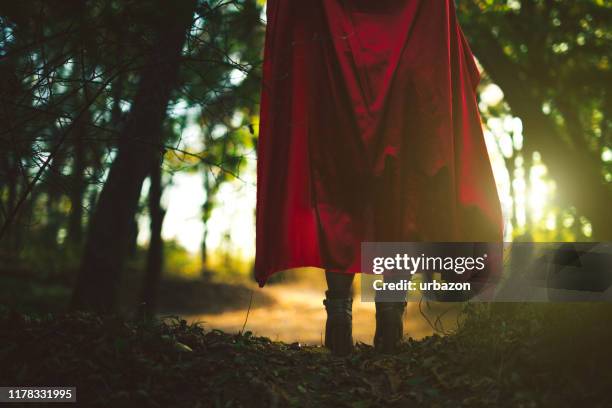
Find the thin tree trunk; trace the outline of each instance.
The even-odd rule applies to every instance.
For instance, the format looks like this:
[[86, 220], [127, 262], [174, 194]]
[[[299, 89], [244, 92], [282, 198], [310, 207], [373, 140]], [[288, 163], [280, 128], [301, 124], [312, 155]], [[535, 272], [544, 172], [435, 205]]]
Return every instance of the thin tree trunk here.
[[203, 231], [201, 249], [201, 261], [202, 265], [201, 272], [201, 277], [207, 280], [211, 278], [211, 272], [208, 267], [209, 256], [207, 243], [206, 243], [208, 235], [208, 224], [214, 203], [213, 202], [213, 194], [214, 196], [213, 185], [214, 181], [207, 168], [204, 171], [204, 188], [206, 196], [205, 200], [202, 206], [202, 213]]
[[[119, 107], [124, 95], [125, 86], [124, 85], [126, 74], [125, 72], [120, 72], [112, 83], [112, 95], [113, 101], [111, 109], [111, 114], [109, 126], [114, 132], [118, 133], [121, 129], [124, 115]], [[106, 150], [112, 148], [116, 143], [116, 137], [115, 136], [101, 143], [94, 144], [89, 146], [90, 152], [90, 164], [92, 171], [90, 179], [90, 183], [98, 183], [104, 172], [104, 158]], [[93, 188], [86, 199], [88, 208], [95, 208], [99, 193], [97, 188]], [[117, 59], [120, 60], [125, 56], [124, 48], [125, 48], [123, 41], [118, 41], [117, 48]], [[86, 217], [86, 224], [82, 229], [88, 228], [89, 221], [89, 217]], [[120, 37], [122, 28], [118, 29], [117, 36]]]
[[[55, 159], [49, 167], [49, 172], [44, 184], [38, 186], [38, 190], [43, 189], [46, 194], [46, 224], [43, 231], [43, 240], [52, 248], [56, 248], [57, 244], [58, 232], [65, 222], [65, 216], [60, 208], [61, 200], [65, 193], [64, 189], [62, 171], [67, 158], [65, 152], [58, 152]], [[34, 194], [30, 194], [29, 200], [34, 200]], [[22, 215], [21, 222], [23, 223], [26, 215]], [[19, 223], [15, 224], [19, 227]]]
[[[21, 96], [21, 89], [16, 71], [16, 62], [14, 58], [9, 58], [0, 65], [0, 122], [4, 128], [0, 136], [0, 148], [2, 152], [2, 173], [0, 173], [0, 200], [2, 200], [2, 210], [1, 225], [7, 225], [17, 201], [19, 168], [18, 163], [20, 157], [14, 132], [5, 133], [4, 129], [13, 129], [15, 120], [18, 115], [13, 102]], [[0, 249], [12, 255], [16, 251], [14, 238], [12, 234], [15, 226], [8, 223], [8, 227], [5, 240], [0, 233]], [[1, 33], [6, 44], [6, 34]]]
[[85, 192], [86, 184], [85, 179], [86, 159], [85, 144], [84, 140], [86, 136], [89, 116], [86, 112], [79, 120], [80, 122], [75, 130], [74, 144], [73, 148], [74, 154], [70, 180], [71, 179], [69, 195], [71, 206], [68, 224], [68, 239], [70, 243], [77, 246], [81, 244], [82, 238], [83, 199]]
[[100, 195], [99, 201], [92, 217], [79, 272], [72, 300], [72, 308], [110, 312], [116, 310], [122, 269], [128, 248], [128, 229], [137, 207], [143, 181], [150, 171], [152, 158], [161, 155], [162, 125], [165, 118], [167, 105], [176, 81], [180, 64], [180, 55], [195, 8], [195, 1], [167, 4], [162, 3], [158, 6], [167, 9], [167, 18], [158, 27], [158, 39], [154, 44], [150, 59], [142, 71], [139, 86], [124, 128], [120, 131], [117, 155], [110, 169], [108, 177]]
[[161, 234], [165, 212], [161, 205], [161, 198], [163, 190], [162, 181], [161, 166], [163, 159], [153, 163], [150, 176], [150, 185], [148, 197], [148, 201], [150, 220], [150, 241], [147, 256], [146, 268], [141, 297], [141, 301], [145, 318], [150, 318], [154, 316], [158, 302], [158, 289], [162, 271], [163, 259], [163, 242]]
[[[9, 214], [13, 211], [17, 201], [18, 191], [18, 176], [19, 172], [16, 163], [18, 159], [16, 150], [12, 150], [7, 158], [6, 182], [8, 191], [7, 194], [7, 201], [5, 207], [5, 213], [2, 220], [3, 224], [7, 222]], [[13, 235], [14, 230], [20, 226], [10, 225], [7, 233], [7, 237], [5, 242], [7, 250], [13, 253], [17, 248], [15, 237]]]
[[[74, 134], [73, 149], [74, 153], [69, 196], [71, 204], [68, 225], [68, 239], [69, 243], [76, 247], [80, 247], [82, 243], [83, 221], [83, 203], [86, 187], [85, 172], [87, 165], [87, 152], [85, 140], [86, 140], [91, 120], [90, 112], [88, 108], [78, 120]], [[80, 54], [77, 58], [77, 62], [74, 76], [78, 78], [77, 83], [82, 83], [82, 103], [85, 105], [90, 98], [89, 91], [89, 83], [90, 79], [88, 73], [90, 69], [86, 63], [84, 52], [82, 50]]]

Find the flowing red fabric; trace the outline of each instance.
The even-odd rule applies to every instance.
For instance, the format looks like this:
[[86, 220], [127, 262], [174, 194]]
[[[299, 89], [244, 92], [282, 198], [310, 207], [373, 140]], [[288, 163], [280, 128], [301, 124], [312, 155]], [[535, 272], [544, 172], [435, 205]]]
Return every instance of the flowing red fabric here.
[[297, 267], [311, 266], [352, 274], [360, 271], [360, 243], [366, 241], [501, 242], [503, 224], [498, 196], [483, 136], [475, 92], [480, 76], [472, 54], [457, 21], [453, 0], [268, 0], [258, 152], [258, 174], [255, 278], [261, 287], [274, 272]]

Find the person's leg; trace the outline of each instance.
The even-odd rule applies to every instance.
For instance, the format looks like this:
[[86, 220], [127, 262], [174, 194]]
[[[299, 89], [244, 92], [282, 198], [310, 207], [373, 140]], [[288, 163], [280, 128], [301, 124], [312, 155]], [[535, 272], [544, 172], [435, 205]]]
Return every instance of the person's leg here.
[[328, 288], [324, 302], [327, 313], [327, 317], [325, 333], [325, 346], [330, 349], [334, 355], [343, 356], [350, 354], [353, 346], [352, 331], [352, 285], [354, 278], [354, 274], [347, 274], [343, 273], [326, 271], [326, 279]]
[[348, 298], [352, 297], [352, 286], [354, 278], [354, 274], [347, 274], [343, 273], [326, 271], [325, 273], [326, 281], [327, 281], [328, 291], [326, 292], [327, 298]]
[[[389, 158], [385, 164], [384, 172], [375, 187], [377, 191], [375, 196], [374, 207], [375, 240], [381, 242], [399, 242], [407, 239], [404, 222], [407, 203], [403, 199], [402, 189], [405, 183], [400, 182], [402, 177], [396, 163]], [[385, 353], [394, 353], [403, 337], [403, 317], [406, 306], [406, 291], [388, 291], [383, 294], [378, 291], [375, 299], [376, 313], [376, 329], [373, 343], [377, 351]], [[393, 282], [397, 283], [403, 279], [410, 279], [404, 274], [385, 274], [384, 281], [388, 283]], [[380, 298], [384, 295], [384, 300]]]
[[[403, 316], [406, 309], [406, 301], [407, 291], [394, 291], [391, 293], [386, 293], [384, 300], [376, 299], [376, 329], [374, 339], [374, 345], [377, 350], [383, 353], [394, 353], [403, 338]], [[388, 283], [398, 283], [407, 277], [403, 274], [399, 275], [384, 275], [384, 281]]]

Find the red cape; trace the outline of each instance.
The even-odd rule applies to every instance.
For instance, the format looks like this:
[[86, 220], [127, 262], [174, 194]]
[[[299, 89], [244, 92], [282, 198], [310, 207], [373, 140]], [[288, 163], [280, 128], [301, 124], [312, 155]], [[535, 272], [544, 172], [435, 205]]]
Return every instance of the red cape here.
[[360, 270], [360, 244], [364, 241], [501, 241], [503, 225], [499, 200], [483, 136], [475, 92], [480, 76], [472, 54], [457, 21], [453, 0], [308, 0], [268, 0], [258, 152], [258, 174], [255, 278], [262, 287], [273, 272], [291, 268], [309, 266], [353, 273]]

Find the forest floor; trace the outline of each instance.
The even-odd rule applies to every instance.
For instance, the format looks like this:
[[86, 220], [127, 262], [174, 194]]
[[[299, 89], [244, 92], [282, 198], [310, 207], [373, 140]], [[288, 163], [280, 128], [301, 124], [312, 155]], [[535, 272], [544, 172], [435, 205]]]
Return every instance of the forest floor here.
[[[408, 340], [398, 354], [391, 356], [379, 355], [369, 345], [357, 344], [355, 352], [349, 358], [334, 358], [322, 347], [278, 342], [246, 332], [232, 335], [216, 330], [205, 330], [200, 326], [177, 318], [151, 322], [126, 320], [122, 317], [75, 313], [34, 317], [5, 309], [0, 314], [0, 385], [37, 385], [76, 386], [79, 405], [87, 406], [284, 407], [335, 407], [424, 406], [430, 407], [483, 406], [609, 406], [608, 390], [610, 375], [607, 366], [599, 367], [589, 349], [579, 356], [540, 342], [541, 336], [527, 336], [519, 321], [514, 321], [515, 329], [507, 328], [506, 321], [492, 320], [465, 328], [450, 336], [430, 336], [418, 341]], [[572, 343], [566, 337], [560, 345]], [[607, 356], [598, 351], [605, 364]]]
[[[218, 280], [192, 279], [165, 277], [160, 284], [158, 309], [160, 316], [179, 316], [189, 323], [200, 322], [206, 330], [219, 329], [229, 333], [248, 330], [255, 335], [290, 343], [297, 341], [303, 344], [321, 345], [326, 315], [322, 302], [326, 285], [323, 273], [305, 271], [300, 275], [260, 288], [249, 281], [222, 282]], [[36, 313], [40, 311], [59, 313], [64, 312], [70, 301], [72, 285], [68, 279], [60, 280], [44, 279], [29, 270], [0, 270], [0, 304], [24, 313]], [[411, 302], [404, 320], [405, 333], [415, 339], [420, 339], [434, 333], [433, 325], [437, 330], [446, 331], [454, 329], [461, 305], [444, 304], [428, 302], [422, 305]], [[353, 305], [353, 335], [356, 341], [371, 343], [375, 329], [374, 304], [370, 302], [361, 302], [357, 295]], [[128, 313], [138, 310], [138, 298], [133, 293], [138, 293], [140, 280], [134, 269], [127, 276], [137, 276], [122, 287], [121, 310]], [[358, 291], [359, 283], [358, 278], [355, 286]]]

